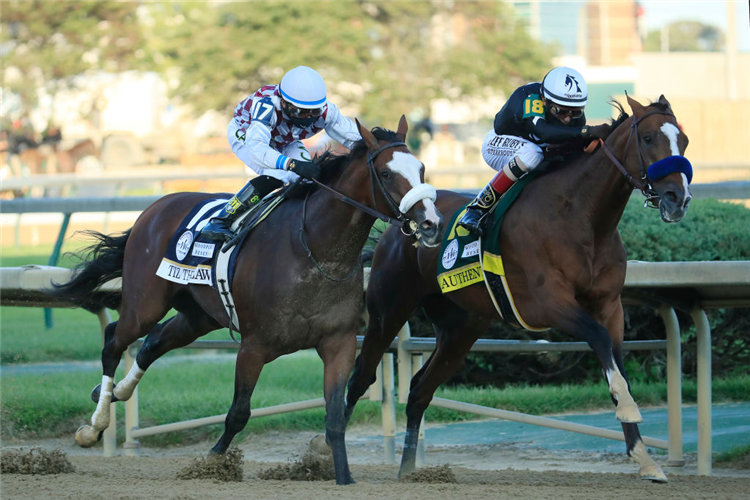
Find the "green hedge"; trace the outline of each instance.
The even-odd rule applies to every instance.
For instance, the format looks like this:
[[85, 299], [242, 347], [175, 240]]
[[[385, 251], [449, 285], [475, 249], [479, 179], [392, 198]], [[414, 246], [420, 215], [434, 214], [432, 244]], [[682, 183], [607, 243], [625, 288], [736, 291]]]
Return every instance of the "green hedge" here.
[[[750, 260], [750, 210], [740, 205], [705, 199], [693, 201], [686, 217], [678, 224], [664, 224], [656, 210], [644, 208], [641, 197], [634, 196], [626, 208], [619, 227], [629, 260], [657, 261]], [[598, 380], [601, 376], [601, 367], [592, 352], [577, 353], [509, 354], [468, 354], [465, 366], [449, 383], [502, 386], [521, 383], [574, 383], [583, 380]], [[750, 349], [747, 333], [750, 329], [750, 309], [737, 308], [707, 311], [712, 331], [714, 376], [730, 376], [749, 373]], [[662, 319], [650, 307], [625, 307], [626, 340], [666, 339], [666, 332]], [[631, 380], [650, 381], [666, 379], [666, 355], [664, 351], [626, 352], [626, 370]], [[575, 340], [555, 330], [542, 333], [526, 332], [496, 322], [484, 338], [517, 339], [545, 339], [551, 342]], [[695, 329], [690, 316], [677, 311], [683, 340], [683, 372], [689, 376], [696, 374]], [[410, 321], [413, 336], [435, 336], [432, 327], [420, 311]]]

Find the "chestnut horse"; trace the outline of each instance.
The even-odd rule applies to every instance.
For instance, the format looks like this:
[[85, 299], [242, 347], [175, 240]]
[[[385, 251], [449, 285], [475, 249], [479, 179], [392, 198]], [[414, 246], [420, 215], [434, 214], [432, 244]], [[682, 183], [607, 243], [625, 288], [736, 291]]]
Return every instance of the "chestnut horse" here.
[[[407, 120], [402, 116], [397, 132], [377, 128], [370, 131], [357, 123], [362, 138], [348, 155], [330, 156], [320, 161], [323, 179], [307, 197], [283, 201], [250, 235], [237, 257], [233, 293], [241, 340], [236, 363], [234, 398], [226, 418], [225, 431], [211, 452], [224, 454], [235, 435], [244, 428], [250, 416], [250, 399], [263, 366], [280, 356], [307, 348], [315, 348], [324, 363], [324, 391], [326, 403], [326, 440], [332, 448], [337, 484], [352, 483], [345, 448], [344, 392], [353, 365], [362, 307], [363, 275], [360, 254], [379, 209], [415, 228], [418, 241], [427, 246], [436, 245], [441, 219], [433, 204], [435, 189], [424, 183], [424, 165], [410, 153], [404, 142], [407, 130]], [[128, 232], [116, 236], [97, 235], [101, 243], [93, 247], [93, 259], [84, 265], [69, 283], [55, 286], [57, 296], [88, 307], [96, 306], [91, 297], [98, 285], [117, 276], [123, 277], [119, 320], [107, 326], [102, 354], [103, 382], [92, 395], [98, 405], [89, 425], [82, 426], [75, 435], [80, 446], [93, 446], [109, 423], [110, 401], [128, 400], [147, 367], [166, 352], [186, 345], [211, 331], [230, 326], [228, 315], [215, 289], [201, 285], [180, 285], [155, 276], [170, 239], [194, 205], [215, 195], [198, 193], [179, 193], [165, 196], [146, 209]], [[138, 338], [147, 335], [132, 370], [115, 387], [114, 376], [123, 351]], [[179, 313], [169, 320], [158, 324], [172, 307]], [[104, 305], [118, 306], [117, 300]]]
[[[506, 213], [499, 237], [507, 282], [520, 315], [530, 327], [553, 327], [587, 342], [600, 359], [616, 410], [616, 418], [622, 422], [628, 453], [640, 466], [640, 477], [665, 482], [667, 477], [647, 453], [636, 424], [643, 420], [629, 390], [623, 363], [623, 312], [620, 297], [626, 275], [626, 253], [616, 227], [635, 186], [660, 206], [662, 220], [673, 223], [683, 218], [691, 198], [688, 188], [689, 164], [682, 155], [689, 141], [679, 128], [668, 101], [663, 97], [646, 107], [627, 97], [634, 116], [630, 118], [616, 102], [621, 113], [604, 145], [592, 155], [582, 155], [531, 181]], [[370, 319], [363, 345], [348, 386], [346, 418], [374, 378], [377, 364], [401, 327], [418, 307], [422, 307], [436, 330], [437, 344], [434, 352], [412, 380], [407, 407], [407, 426], [400, 475], [414, 471], [419, 424], [438, 387], [458, 371], [468, 351], [493, 321], [501, 319], [482, 282], [443, 295], [437, 279], [438, 248], [416, 248], [391, 227], [382, 236], [374, 254], [366, 300]], [[437, 208], [447, 217], [462, 209], [470, 199], [449, 191], [438, 192]], [[668, 157], [687, 166], [685, 171], [668, 173], [657, 180], [648, 179], [646, 167]]]

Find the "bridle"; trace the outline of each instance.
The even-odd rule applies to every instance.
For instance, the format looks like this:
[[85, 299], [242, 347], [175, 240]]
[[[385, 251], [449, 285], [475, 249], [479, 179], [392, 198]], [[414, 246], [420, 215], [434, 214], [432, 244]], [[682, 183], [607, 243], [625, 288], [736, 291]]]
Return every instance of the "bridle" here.
[[[418, 231], [416, 222], [406, 217], [403, 211], [408, 211], [414, 203], [404, 209], [395, 202], [385, 188], [375, 170], [374, 161], [380, 153], [387, 149], [402, 146], [408, 146], [403, 142], [394, 142], [383, 145], [367, 155], [367, 163], [370, 176], [371, 193], [374, 209], [352, 199], [315, 179], [312, 181], [336, 198], [366, 213], [383, 221], [399, 227], [403, 234], [407, 236], [414, 236]], [[305, 239], [304, 232], [308, 193], [303, 203], [300, 233], [300, 240], [305, 251], [320, 273], [329, 280], [336, 282], [344, 282], [350, 280], [356, 275], [359, 265], [355, 265], [345, 278], [336, 278], [330, 275], [325, 271], [314, 257]], [[392, 212], [397, 214], [396, 218], [390, 217], [378, 211], [375, 195], [375, 187], [376, 183]], [[420, 189], [423, 185], [414, 187], [404, 196], [404, 200], [415, 198], [414, 193], [421, 194]], [[318, 164], [329, 155], [331, 151], [326, 151], [318, 160]]]
[[659, 114], [675, 117], [671, 111], [653, 110], [648, 112], [639, 118], [634, 117], [631, 128], [625, 148], [624, 162], [628, 152], [631, 139], [635, 138], [636, 149], [640, 165], [640, 179], [636, 179], [628, 172], [620, 161], [616, 158], [611, 150], [601, 138], [599, 141], [605, 154], [631, 185], [642, 193], [646, 199], [644, 206], [651, 208], [659, 208], [659, 203], [660, 197], [651, 184], [644, 161], [645, 159], [638, 138], [638, 124], [646, 118], [652, 115]]
[[[349, 204], [362, 211], [383, 221], [396, 226], [400, 228], [403, 234], [407, 236], [412, 236], [416, 234], [418, 229], [416, 223], [412, 220], [407, 218], [400, 207], [395, 202], [383, 185], [375, 170], [374, 161], [380, 153], [387, 149], [395, 147], [408, 146], [403, 142], [396, 142], [387, 144], [368, 154], [367, 163], [370, 175], [371, 193], [374, 209], [367, 206], [350, 198], [322, 183], [316, 179], [312, 181], [330, 193], [337, 199]], [[392, 212], [397, 214], [395, 219], [384, 214], [378, 211], [375, 196], [375, 185], [377, 185], [381, 193], [388, 203]], [[418, 187], [415, 187], [404, 196], [405, 200]], [[321, 157], [319, 162], [323, 160], [331, 152], [327, 151]]]

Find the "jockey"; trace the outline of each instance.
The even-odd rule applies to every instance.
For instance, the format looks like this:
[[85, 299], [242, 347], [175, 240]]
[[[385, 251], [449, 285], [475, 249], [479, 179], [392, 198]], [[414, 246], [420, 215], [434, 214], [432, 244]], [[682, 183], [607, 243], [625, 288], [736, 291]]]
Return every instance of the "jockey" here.
[[299, 66], [285, 73], [279, 85], [264, 86], [238, 104], [228, 125], [227, 134], [229, 142], [235, 155], [259, 175], [247, 183], [202, 230], [201, 234], [212, 240], [221, 241], [231, 239], [233, 233], [229, 226], [241, 215], [272, 191], [299, 178], [314, 179], [320, 175], [320, 167], [312, 161], [312, 157], [301, 140], [313, 136], [322, 130], [349, 149], [361, 138], [355, 122], [341, 114], [337, 106], [327, 100], [325, 83], [319, 73], [307, 66]]
[[498, 172], [469, 206], [458, 224], [478, 235], [482, 234], [481, 221], [495, 206], [501, 196], [521, 177], [538, 166], [544, 157], [542, 148], [551, 143], [557, 144], [576, 139], [606, 138], [610, 129], [609, 125], [587, 126], [584, 111], [588, 96], [586, 82], [578, 71], [567, 67], [557, 67], [548, 72], [542, 82], [529, 83], [515, 90], [502, 108], [495, 116], [494, 129], [487, 134], [482, 144], [482, 154], [486, 163]]

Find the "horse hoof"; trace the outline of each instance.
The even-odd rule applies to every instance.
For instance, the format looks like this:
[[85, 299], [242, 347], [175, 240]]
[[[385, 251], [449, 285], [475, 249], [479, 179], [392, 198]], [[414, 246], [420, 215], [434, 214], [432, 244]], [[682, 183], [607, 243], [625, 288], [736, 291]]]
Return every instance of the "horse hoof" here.
[[635, 423], [635, 424], [643, 422], [643, 419], [641, 415], [637, 405], [629, 405], [625, 406], [618, 406], [616, 410], [616, 417], [618, 421], [626, 423]]
[[645, 466], [640, 468], [639, 473], [640, 479], [645, 480], [650, 480], [657, 483], [667, 483], [668, 479], [659, 466], [654, 464], [654, 465]]
[[[321, 455], [327, 456], [333, 454], [331, 449], [326, 442], [325, 435], [319, 434], [312, 438], [309, 444], [309, 449]], [[348, 483], [337, 483], [340, 484], [350, 484]]]
[[349, 476], [340, 481], [338, 480], [336, 481], [337, 485], [342, 485], [344, 486], [357, 483], [355, 482], [351, 476]]
[[86, 425], [82, 425], [76, 432], [75, 437], [75, 441], [80, 447], [87, 448], [93, 447], [101, 438], [103, 431], [96, 431], [92, 426]]
[[[91, 398], [93, 402], [98, 404], [100, 396], [101, 387], [101, 383], [93, 389], [91, 394]], [[115, 402], [120, 401], [113, 393], [111, 397], [111, 403]]]

